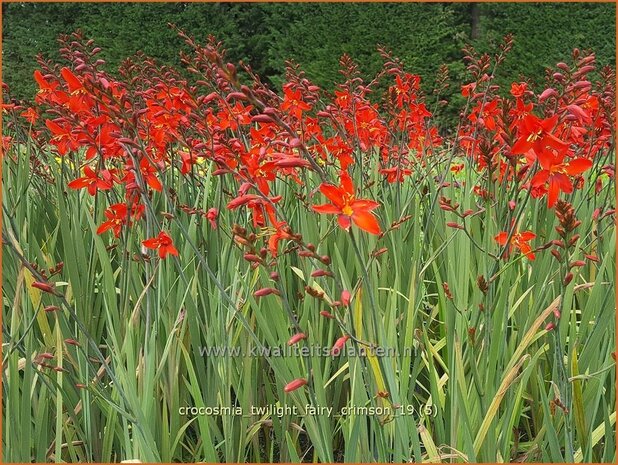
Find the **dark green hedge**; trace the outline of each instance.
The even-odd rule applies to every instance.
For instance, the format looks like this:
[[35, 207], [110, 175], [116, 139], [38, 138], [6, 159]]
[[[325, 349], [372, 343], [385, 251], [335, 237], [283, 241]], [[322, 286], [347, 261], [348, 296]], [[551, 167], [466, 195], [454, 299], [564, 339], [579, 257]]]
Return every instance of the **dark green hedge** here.
[[[104, 57], [113, 69], [122, 59], [140, 50], [164, 63], [179, 65], [178, 53], [183, 43], [167, 25], [170, 21], [201, 39], [210, 33], [225, 42], [232, 60], [244, 59], [276, 86], [281, 83], [285, 59], [292, 58], [299, 62], [317, 84], [329, 87], [338, 79], [338, 61], [341, 53], [349, 53], [369, 77], [379, 69], [381, 62], [376, 50], [376, 44], [386, 45], [405, 61], [411, 71], [421, 74], [429, 86], [440, 64], [447, 63], [455, 78], [462, 78], [461, 48], [469, 40], [470, 8], [468, 4], [366, 3], [295, 4], [283, 3], [246, 4], [212, 3], [118, 3], [96, 4], [74, 3], [3, 3], [3, 79], [10, 85], [12, 96], [29, 99], [34, 93], [32, 73], [36, 65], [34, 57], [38, 51], [51, 58], [57, 57], [56, 36], [81, 28], [104, 49]], [[615, 4], [480, 4], [480, 36], [475, 42], [480, 48], [490, 50], [507, 31], [515, 34], [515, 47], [501, 71], [506, 80], [525, 74], [539, 81], [543, 78], [544, 68], [568, 57], [573, 47], [590, 48], [596, 52], [601, 63], [615, 65]]]

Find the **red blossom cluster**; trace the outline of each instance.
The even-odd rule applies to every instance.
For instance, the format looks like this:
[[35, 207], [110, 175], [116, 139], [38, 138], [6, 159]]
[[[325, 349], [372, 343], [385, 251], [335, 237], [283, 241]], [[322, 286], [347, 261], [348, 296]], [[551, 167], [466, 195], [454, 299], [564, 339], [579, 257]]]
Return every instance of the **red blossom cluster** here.
[[[529, 189], [534, 198], [547, 197], [548, 208], [554, 206], [561, 192], [568, 194], [583, 186], [583, 173], [592, 167], [597, 154], [611, 148], [613, 143], [615, 92], [613, 85], [615, 74], [611, 68], [602, 69], [600, 81], [593, 85], [589, 76], [596, 69], [594, 55], [581, 53], [578, 49], [573, 52], [573, 64], [558, 63], [555, 70], [548, 70], [546, 87], [538, 93], [533, 92], [526, 81], [513, 83], [508, 96], [502, 96], [494, 82], [494, 71], [512, 45], [508, 37], [501, 53], [493, 60], [487, 55], [478, 57], [469, 49], [466, 57], [469, 62], [468, 69], [476, 80], [462, 87], [462, 95], [468, 99], [470, 110], [459, 132], [459, 144], [468, 155], [476, 159], [479, 169], [489, 170], [494, 177], [521, 183], [523, 189]], [[613, 165], [601, 168], [613, 175]]]
[[[353, 225], [374, 235], [385, 234], [379, 220], [380, 202], [362, 195], [371, 182], [367, 166], [377, 171], [386, 183], [401, 183], [435, 158], [443, 161], [447, 156], [453, 174], [457, 175], [471, 159], [473, 168], [486, 173], [489, 180], [509, 183], [537, 198], [546, 198], [551, 209], [562, 193], [568, 194], [584, 186], [583, 174], [593, 166], [598, 154], [608, 151], [613, 143], [614, 73], [610, 68], [601, 70], [595, 83], [589, 77], [596, 71], [594, 55], [574, 50], [572, 64], [559, 63], [554, 70], [548, 70], [546, 87], [536, 93], [528, 81], [514, 82], [506, 93], [495, 84], [495, 71], [513, 45], [508, 36], [496, 56], [478, 55], [473, 49], [465, 49], [471, 81], [461, 87], [467, 101], [457, 133], [445, 143], [426, 104], [419, 76], [406, 72], [401, 61], [384, 48], [377, 49], [385, 62], [382, 72], [370, 83], [362, 79], [355, 63], [345, 54], [340, 62], [343, 79], [332, 94], [314, 85], [294, 63], [287, 63], [286, 81], [279, 94], [266, 86], [248, 65], [227, 63], [222, 45], [210, 37], [203, 46], [179, 31], [193, 53], [181, 55], [191, 79], [140, 54], [124, 63], [115, 77], [104, 70], [98, 47], [78, 33], [60, 38], [66, 67], [39, 60], [40, 68], [34, 74], [39, 90], [32, 107], [4, 103], [4, 109], [17, 111], [36, 141], [53, 146], [58, 157], [69, 157], [82, 174], [68, 182], [69, 189], [86, 189], [91, 196], [110, 191], [120, 192], [124, 197], [111, 196], [97, 233], [113, 232], [116, 237], [143, 220], [147, 200], [158, 194], [175, 199], [165, 180], [171, 176], [198, 180], [207, 171], [223, 180], [227, 209], [247, 211], [253, 228], [264, 230], [265, 246], [272, 257], [278, 257], [281, 241], [296, 241], [296, 248], [309, 256], [279, 207], [284, 197], [281, 182], [305, 187], [309, 171], [322, 182], [298, 198], [307, 207], [318, 213], [336, 215], [338, 224], [346, 231]], [[534, 238], [533, 232], [502, 232], [495, 238], [499, 245], [519, 248], [530, 259], [535, 258], [528, 242]], [[166, 231], [144, 240], [144, 247], [157, 248], [161, 259], [177, 251]], [[202, 215], [216, 228], [219, 211], [214, 207]], [[472, 188], [484, 200], [493, 195], [481, 184]], [[462, 220], [475, 213], [471, 210], [461, 213], [441, 202], [444, 210], [456, 212]], [[599, 171], [613, 178], [613, 165], [599, 166]], [[198, 211], [179, 204], [175, 208], [193, 215]], [[442, 68], [439, 82], [446, 83], [446, 70]], [[604, 182], [597, 176], [595, 189], [600, 190]], [[448, 222], [448, 226], [464, 229], [460, 223]], [[320, 204], [318, 190], [329, 202]], [[399, 227], [395, 222], [386, 231]]]

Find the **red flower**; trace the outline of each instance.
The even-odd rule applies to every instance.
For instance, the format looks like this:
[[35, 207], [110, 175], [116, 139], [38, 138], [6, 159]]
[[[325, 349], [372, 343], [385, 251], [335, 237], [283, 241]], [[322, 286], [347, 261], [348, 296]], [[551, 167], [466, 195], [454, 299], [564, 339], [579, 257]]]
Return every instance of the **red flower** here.
[[31, 125], [34, 125], [37, 120], [39, 116], [38, 113], [35, 108], [31, 107], [19, 114], [21, 116], [27, 120]]
[[217, 229], [217, 223], [216, 221], [218, 217], [219, 213], [218, 209], [214, 208], [210, 208], [206, 213], [206, 217], [210, 223], [212, 229]]
[[525, 82], [521, 82], [517, 83], [513, 82], [511, 85], [511, 89], [510, 91], [511, 95], [517, 98], [522, 98], [527, 90], [527, 83]]
[[[129, 215], [129, 210], [126, 204], [122, 203], [114, 204], [107, 208], [104, 213], [107, 219], [108, 220], [101, 224], [97, 230], [97, 234], [101, 234], [111, 229], [113, 230], [115, 237], [119, 237], [122, 226], [126, 224], [130, 225], [131, 223]], [[140, 218], [144, 210], [144, 205], [133, 205], [131, 212], [132, 219], [136, 220]]]
[[53, 135], [50, 141], [51, 144], [56, 146], [59, 155], [64, 156], [67, 152], [77, 150], [80, 146], [76, 136], [73, 133], [69, 124], [67, 123], [63, 124], [63, 126], [51, 120], [47, 120], [44, 122]]
[[178, 250], [174, 247], [172, 239], [165, 231], [161, 231], [156, 238], [150, 238], [146, 240], [142, 241], [143, 246], [150, 249], [158, 249], [158, 254], [160, 258], [164, 259], [169, 254], [176, 256], [178, 256]]
[[556, 153], [547, 150], [542, 152], [537, 157], [542, 169], [535, 174], [531, 181], [531, 186], [536, 189], [543, 187], [547, 184], [548, 202], [548, 207], [551, 208], [556, 203], [560, 191], [570, 194], [573, 190], [573, 184], [569, 176], [579, 175], [589, 169], [592, 165], [592, 161], [585, 158], [577, 158], [564, 163], [565, 152]]
[[78, 77], [73, 74], [72, 71], [65, 67], [61, 69], [61, 74], [68, 86], [69, 92], [68, 107], [72, 112], [77, 113], [90, 110], [93, 102], [83, 84]]
[[[537, 236], [530, 231], [526, 231], [522, 233], [514, 233], [512, 237], [511, 236], [509, 251], [514, 247], [519, 249], [528, 259], [533, 260], [535, 259], [535, 255], [532, 251], [531, 247], [528, 243]], [[499, 245], [504, 246], [506, 245], [508, 237], [508, 233], [503, 231], [496, 235], [494, 239], [498, 242]]]
[[372, 234], [380, 234], [381, 230], [377, 220], [371, 211], [379, 207], [379, 203], [371, 200], [356, 199], [354, 193], [354, 189], [351, 178], [346, 171], [341, 171], [341, 186], [339, 187], [329, 184], [324, 183], [320, 185], [320, 191], [332, 202], [328, 204], [313, 206], [313, 210], [319, 213], [332, 214], [338, 214], [338, 224], [348, 232], [352, 221], [360, 228]]
[[278, 253], [278, 245], [281, 240], [289, 239], [293, 238], [290, 228], [286, 222], [276, 222], [275, 225], [276, 230], [269, 238], [268, 243], [268, 247], [270, 252], [273, 257], [277, 257]]
[[286, 84], [283, 89], [284, 93], [284, 99], [281, 105], [281, 110], [285, 111], [293, 115], [298, 119], [300, 119], [303, 111], [307, 111], [311, 109], [310, 105], [302, 100], [302, 92], [298, 89], [294, 90], [291, 84]]
[[556, 137], [552, 132], [558, 120], [558, 115], [542, 120], [532, 114], [528, 114], [522, 120], [518, 133], [518, 138], [510, 151], [514, 154], [524, 154], [532, 148], [537, 155], [549, 147], [559, 150], [565, 149], [569, 145]]
[[90, 195], [94, 196], [98, 189], [103, 190], [108, 190], [112, 188], [114, 180], [113, 177], [113, 173], [108, 170], [103, 170], [100, 172], [101, 178], [89, 165], [83, 168], [85, 176], [77, 179], [68, 183], [68, 187], [72, 189], [78, 189], [87, 188]]

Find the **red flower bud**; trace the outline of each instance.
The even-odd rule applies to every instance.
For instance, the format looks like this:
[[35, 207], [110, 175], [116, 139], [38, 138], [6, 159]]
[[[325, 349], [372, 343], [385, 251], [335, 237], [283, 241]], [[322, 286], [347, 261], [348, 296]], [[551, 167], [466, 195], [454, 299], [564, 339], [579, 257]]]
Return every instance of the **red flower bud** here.
[[271, 295], [271, 294], [280, 295], [280, 293], [277, 289], [273, 288], [263, 288], [254, 292], [254, 296], [259, 298], [260, 297]]
[[349, 291], [347, 290], [343, 290], [341, 294], [341, 298], [340, 299], [343, 306], [349, 306], [351, 298], [351, 295]]
[[349, 338], [349, 336], [345, 335], [336, 340], [336, 341], [331, 350], [331, 355], [335, 356], [339, 354], [347, 341]]
[[46, 306], [44, 309], [44, 311], [48, 313], [53, 312], [60, 310], [60, 307], [52, 305], [50, 306]]
[[307, 384], [307, 380], [303, 378], [299, 378], [294, 380], [287, 384], [284, 388], [284, 392], [287, 393], [291, 392], [298, 389]]
[[268, 116], [263, 114], [259, 114], [259, 115], [254, 116], [251, 118], [251, 122], [274, 123], [273, 122], [275, 121], [270, 117]]
[[329, 312], [325, 310], [324, 310], [320, 312], [320, 315], [326, 318], [333, 319], [336, 317]]
[[47, 283], [36, 281], [34, 282], [33, 282], [31, 286], [45, 292], [49, 293], [54, 294], [54, 287], [51, 285]]
[[464, 228], [463, 226], [455, 222], [447, 222], [446, 225], [447, 227], [456, 228], [454, 229], [459, 229], [463, 230]]
[[565, 277], [563, 283], [566, 286], [572, 281], [573, 277], [573, 273], [569, 272]]
[[291, 346], [301, 341], [302, 340], [306, 339], [307, 336], [303, 333], [296, 333], [288, 340], [287, 345], [290, 346]]
[[332, 275], [332, 273], [326, 270], [319, 269], [317, 270], [316, 270], [311, 273], [311, 277], [315, 277], [313, 278], [320, 277], [325, 277], [323, 276], [331, 277]]
[[556, 326], [555, 323], [551, 322], [545, 326], [545, 330], [548, 331], [552, 331], [555, 327]]

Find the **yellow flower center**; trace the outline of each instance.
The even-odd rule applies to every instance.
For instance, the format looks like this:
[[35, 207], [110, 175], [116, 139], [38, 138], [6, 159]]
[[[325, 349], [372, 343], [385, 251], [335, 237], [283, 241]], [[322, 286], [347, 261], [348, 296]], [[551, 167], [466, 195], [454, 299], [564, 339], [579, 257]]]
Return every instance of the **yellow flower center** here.
[[346, 204], [342, 210], [343, 214], [347, 216], [352, 216], [353, 212], [353, 210], [349, 204]]

